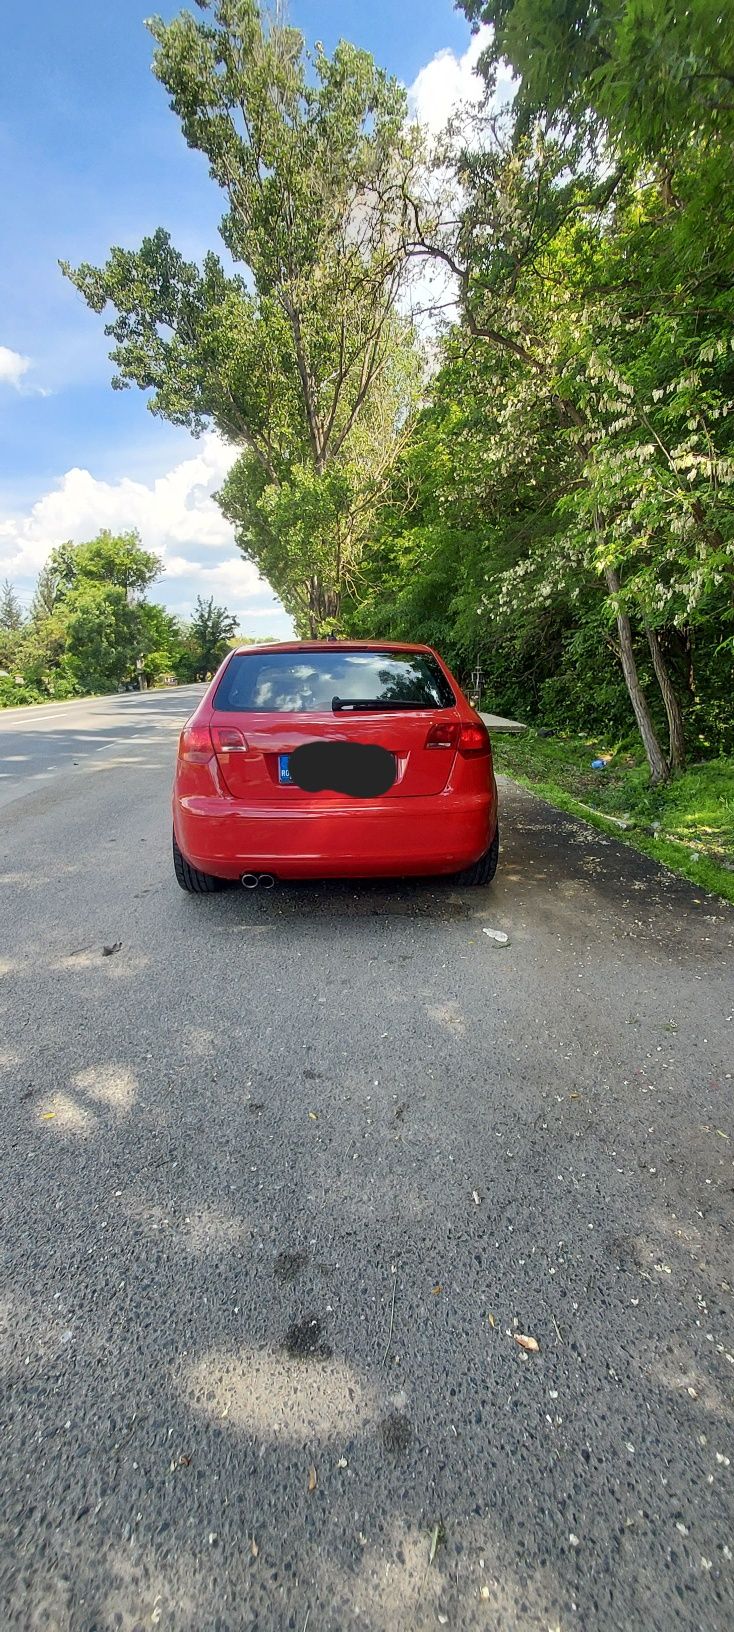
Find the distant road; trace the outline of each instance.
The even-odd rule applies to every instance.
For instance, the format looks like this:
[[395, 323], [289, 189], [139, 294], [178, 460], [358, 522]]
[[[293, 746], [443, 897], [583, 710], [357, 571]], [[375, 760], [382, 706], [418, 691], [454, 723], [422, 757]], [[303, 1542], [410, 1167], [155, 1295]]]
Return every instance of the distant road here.
[[185, 719], [205, 690], [203, 684], [176, 688], [159, 688], [142, 693], [127, 693], [105, 697], [76, 699], [68, 702], [0, 709], [0, 807], [37, 786], [42, 786], [55, 776], [79, 766], [91, 755], [113, 748], [140, 745], [150, 732], [171, 719]]

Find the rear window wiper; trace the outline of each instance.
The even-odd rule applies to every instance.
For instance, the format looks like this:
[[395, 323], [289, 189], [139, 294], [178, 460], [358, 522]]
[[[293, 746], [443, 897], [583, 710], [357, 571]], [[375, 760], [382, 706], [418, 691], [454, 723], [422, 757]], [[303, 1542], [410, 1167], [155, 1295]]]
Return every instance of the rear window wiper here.
[[415, 700], [408, 700], [384, 699], [386, 700], [342, 698], [335, 696], [332, 700], [332, 712], [349, 711], [380, 711], [432, 709], [440, 705], [430, 702], [422, 702]]

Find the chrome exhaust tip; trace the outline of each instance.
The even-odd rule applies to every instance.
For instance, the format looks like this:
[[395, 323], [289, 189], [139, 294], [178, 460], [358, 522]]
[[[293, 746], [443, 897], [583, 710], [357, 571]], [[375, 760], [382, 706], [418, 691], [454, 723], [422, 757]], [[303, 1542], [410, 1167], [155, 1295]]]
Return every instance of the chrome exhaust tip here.
[[273, 888], [275, 884], [275, 876], [269, 873], [264, 873], [258, 874], [250, 872], [241, 875], [241, 880], [242, 886], [246, 889], [252, 890], [260, 886], [268, 890]]

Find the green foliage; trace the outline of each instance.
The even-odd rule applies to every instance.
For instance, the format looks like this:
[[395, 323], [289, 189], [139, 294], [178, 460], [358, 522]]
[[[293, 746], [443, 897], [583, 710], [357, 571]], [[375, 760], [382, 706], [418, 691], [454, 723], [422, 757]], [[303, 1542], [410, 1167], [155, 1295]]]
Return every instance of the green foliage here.
[[61, 599], [65, 598], [84, 582], [92, 582], [121, 588], [128, 594], [144, 591], [161, 573], [161, 560], [156, 555], [141, 548], [139, 534], [135, 531], [116, 536], [104, 529], [90, 542], [77, 545], [67, 544], [52, 552], [47, 568], [58, 571]]
[[65, 653], [66, 665], [82, 691], [104, 691], [113, 689], [134, 671], [141, 645], [141, 623], [140, 608], [130, 604], [125, 590], [117, 585], [107, 586], [88, 579], [79, 583], [66, 599], [64, 621], [66, 642]]
[[21, 628], [23, 621], [23, 613], [22, 608], [11, 582], [6, 577], [0, 589], [0, 630], [9, 633], [14, 633]]
[[141, 653], [146, 684], [155, 686], [165, 676], [187, 672], [186, 636], [185, 629], [180, 619], [156, 603], [143, 602], [140, 607], [140, 613], [142, 629]]
[[68, 553], [74, 546], [67, 543], [53, 551], [39, 573], [31, 610], [31, 617], [34, 623], [39, 624], [57, 611], [63, 593]]
[[67, 637], [64, 621], [60, 609], [48, 616], [32, 617], [25, 626], [16, 651], [16, 663], [19, 672], [23, 674], [27, 682], [36, 688], [42, 695], [45, 689], [58, 696], [58, 686], [63, 668]]
[[31, 617], [18, 623], [13, 611], [12, 627], [0, 631], [0, 697], [0, 707], [117, 689], [120, 684], [145, 682], [152, 686], [171, 673], [184, 682], [204, 678], [217, 667], [236, 628], [236, 620], [222, 607], [199, 599], [193, 620], [188, 626], [161, 606], [146, 600], [145, 593], [160, 571], [160, 558], [142, 548], [135, 531], [116, 536], [104, 530], [95, 539], [78, 544], [68, 542], [53, 550], [38, 579]]
[[42, 572], [34, 600], [34, 615], [25, 656], [25, 671], [39, 688], [45, 684], [58, 695], [51, 676], [60, 669], [67, 683], [80, 691], [103, 691], [112, 689], [136, 671], [137, 661], [146, 650], [145, 619], [140, 598], [161, 570], [160, 558], [142, 549], [136, 531], [116, 536], [104, 530], [93, 540], [79, 544], [65, 543], [52, 552]]
[[[496, 734], [493, 744], [496, 769], [540, 793], [543, 797], [662, 862], [701, 886], [717, 892], [734, 903], [734, 764], [730, 757], [694, 765], [663, 788], [651, 788], [640, 749], [617, 745], [603, 734], [594, 737], [561, 735], [547, 739], [530, 730], [517, 738]], [[604, 772], [592, 771], [591, 760], [602, 753], [610, 755]]]
[[186, 632], [178, 669], [183, 677], [193, 680], [203, 680], [211, 677], [224, 657], [237, 630], [237, 620], [223, 607], [215, 604], [212, 596], [206, 601], [198, 596], [193, 617]]
[[[461, 130], [442, 150], [462, 191], [462, 211], [455, 227], [417, 200], [413, 250], [447, 259], [459, 281], [461, 320], [444, 344], [441, 369], [431, 380], [430, 405], [418, 418], [349, 614], [353, 627], [376, 633], [386, 604], [392, 629], [440, 640], [459, 668], [480, 663], [492, 706], [578, 730], [605, 723], [624, 733], [637, 720], [656, 779], [682, 764], [687, 737], [709, 751], [728, 750], [734, 740], [733, 632], [734, 536], [734, 177], [718, 117], [702, 126], [688, 110], [685, 143], [671, 126], [664, 165], [644, 163], [632, 116], [614, 168], [601, 141], [614, 135], [598, 108], [580, 101], [587, 71], [583, 25], [569, 65], [557, 57], [558, 35], [576, 12], [529, 0], [527, 4], [488, 6], [481, 14], [497, 22], [496, 49], [503, 49], [500, 23], [516, 24], [528, 53], [518, 114], [498, 119], [480, 112], [469, 145]], [[557, 71], [556, 101], [538, 88], [544, 70]], [[592, 114], [599, 142], [588, 141]], [[658, 23], [666, 8], [650, 3]], [[667, 760], [658, 744], [669, 736]]]
[[[211, 423], [243, 450], [222, 494], [243, 552], [265, 571], [286, 605], [312, 634], [337, 614], [393, 456], [418, 372], [411, 332], [395, 308], [405, 261], [402, 229], [409, 211], [406, 189], [418, 158], [418, 133], [406, 123], [406, 92], [374, 65], [371, 56], [342, 41], [330, 60], [319, 46], [310, 57], [297, 30], [266, 18], [255, 0], [200, 0], [200, 20], [185, 12], [168, 23], [155, 18], [149, 26], [156, 42], [154, 72], [167, 90], [189, 146], [204, 154], [225, 201], [220, 233], [239, 271], [230, 277], [215, 254], [206, 255], [202, 269], [184, 260], [161, 229], [134, 251], [114, 247], [105, 267], [62, 268], [97, 313], [111, 305], [115, 314], [108, 327], [118, 388], [133, 384], [151, 392], [151, 410], [196, 432]], [[302, 495], [309, 505], [315, 528], [307, 531], [294, 515]]]
[[670, 0], [457, 0], [470, 22], [491, 24], [494, 32], [483, 62], [490, 87], [504, 58], [522, 78], [517, 102], [521, 128], [529, 128], [539, 115], [578, 123], [592, 132], [605, 131], [618, 150], [633, 150], [655, 159], [674, 145], [685, 145], [692, 130], [732, 131], [734, 108], [734, 32], [726, 7], [717, 0], [691, 0], [683, 7]]
[[44, 700], [42, 692], [35, 686], [23, 680], [19, 683], [16, 677], [0, 673], [0, 707], [11, 707], [23, 704], [37, 703]]

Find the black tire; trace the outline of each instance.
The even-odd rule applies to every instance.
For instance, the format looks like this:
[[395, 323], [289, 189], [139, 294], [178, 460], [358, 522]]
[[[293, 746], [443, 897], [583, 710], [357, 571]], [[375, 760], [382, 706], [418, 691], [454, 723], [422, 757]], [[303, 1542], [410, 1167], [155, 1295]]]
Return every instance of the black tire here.
[[225, 888], [227, 881], [200, 871], [189, 864], [182, 854], [177, 844], [174, 832], [173, 839], [173, 854], [175, 874], [179, 885], [186, 893], [203, 894], [213, 893]]
[[499, 853], [499, 831], [498, 826], [491, 844], [488, 849], [474, 864], [455, 875], [455, 883], [464, 886], [486, 886], [493, 880], [497, 868]]

